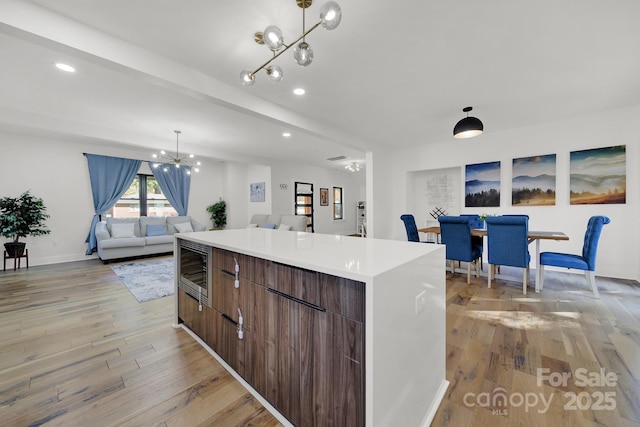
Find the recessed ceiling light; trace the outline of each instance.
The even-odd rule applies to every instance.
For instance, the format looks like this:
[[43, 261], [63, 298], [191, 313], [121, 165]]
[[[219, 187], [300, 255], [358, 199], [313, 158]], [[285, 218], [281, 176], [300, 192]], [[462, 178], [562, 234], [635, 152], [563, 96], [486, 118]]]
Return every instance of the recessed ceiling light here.
[[300, 96], [300, 95], [304, 95], [306, 91], [302, 88], [295, 88], [293, 91], [293, 93]]
[[75, 68], [67, 64], [61, 63], [56, 63], [55, 66], [59, 69], [63, 71], [71, 73], [76, 71]]
[[285, 132], [281, 135], [284, 137], [288, 137], [287, 138], [291, 136], [291, 133], [287, 132]]

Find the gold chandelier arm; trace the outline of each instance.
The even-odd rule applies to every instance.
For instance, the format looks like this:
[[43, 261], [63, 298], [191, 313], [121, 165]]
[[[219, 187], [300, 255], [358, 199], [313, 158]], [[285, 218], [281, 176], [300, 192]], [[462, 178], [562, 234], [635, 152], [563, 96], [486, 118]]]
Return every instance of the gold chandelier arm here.
[[250, 74], [254, 75], [258, 72], [263, 69], [282, 54], [301, 40], [305, 38], [308, 34], [322, 24], [322, 20], [315, 24], [315, 25], [305, 32], [293, 42], [289, 45], [285, 45], [284, 44], [285, 48], [281, 50], [270, 59], [263, 64]]

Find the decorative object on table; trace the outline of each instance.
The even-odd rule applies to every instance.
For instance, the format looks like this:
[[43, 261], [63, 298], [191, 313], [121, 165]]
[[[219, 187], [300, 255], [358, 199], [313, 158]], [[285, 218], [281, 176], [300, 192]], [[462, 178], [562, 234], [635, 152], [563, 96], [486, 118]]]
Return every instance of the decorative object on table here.
[[556, 154], [544, 155], [512, 159], [512, 205], [516, 206], [520, 205], [533, 206], [548, 206], [556, 204]]
[[46, 207], [42, 199], [35, 197], [28, 190], [16, 198], [8, 197], [4, 197], [0, 199], [0, 235], [13, 240], [4, 244], [7, 254], [9, 258], [16, 258], [24, 256], [26, 243], [18, 241], [21, 237], [46, 235], [50, 233], [49, 229], [45, 228], [46, 220], [50, 217], [46, 212]]
[[251, 183], [250, 186], [250, 201], [253, 202], [264, 202], [265, 200], [265, 182], [260, 182], [256, 183]]
[[595, 277], [596, 260], [598, 243], [604, 225], [610, 223], [610, 219], [605, 216], [593, 216], [589, 219], [584, 238], [583, 248], [581, 255], [555, 252], [542, 252], [540, 255], [540, 279], [539, 290], [542, 291], [544, 284], [544, 269], [545, 265], [573, 269], [584, 270], [587, 281], [597, 299], [600, 298]]
[[174, 260], [172, 257], [158, 260], [140, 261], [117, 265], [111, 267], [114, 272], [132, 294], [140, 303], [149, 301], [174, 294]]
[[329, 200], [328, 192], [328, 188], [320, 188], [320, 205], [323, 206], [328, 206], [329, 203], [328, 198]]
[[220, 198], [219, 201], [211, 205], [206, 208], [210, 214], [212, 223], [214, 229], [218, 230], [223, 229], [226, 225], [227, 221], [226, 210], [226, 202]]
[[428, 213], [432, 216], [431, 217], [437, 220], [439, 216], [446, 216], [447, 214], [446, 210], [442, 208], [436, 207], [430, 212]]
[[320, 21], [307, 30], [305, 26], [306, 25], [305, 10], [312, 5], [312, 0], [296, 0], [297, 5], [302, 9], [302, 33], [295, 41], [288, 45], [284, 44], [284, 39], [281, 29], [274, 25], [267, 26], [264, 32], [256, 32], [254, 35], [254, 41], [261, 45], [265, 45], [271, 50], [273, 55], [270, 59], [253, 71], [247, 69], [242, 71], [240, 75], [241, 82], [245, 86], [250, 86], [254, 84], [255, 80], [255, 74], [264, 68], [269, 79], [274, 82], [278, 82], [282, 80], [283, 76], [283, 71], [281, 67], [277, 65], [272, 65], [272, 62], [282, 54], [292, 47], [294, 47], [294, 60], [301, 66], [309, 66], [313, 60], [313, 50], [306, 40], [306, 36], [321, 25], [328, 30], [333, 30], [340, 24], [342, 15], [340, 7], [336, 2], [330, 1], [324, 4], [320, 9]]
[[570, 152], [570, 205], [589, 204], [626, 204], [626, 145], [620, 145], [602, 148]]
[[500, 207], [500, 161], [483, 163], [466, 165], [465, 168], [466, 175], [465, 180], [465, 207]]
[[483, 133], [483, 124], [478, 118], [474, 117], [470, 117], [468, 113], [474, 109], [471, 106], [463, 108], [463, 112], [467, 113], [467, 116], [456, 123], [453, 132], [453, 136], [456, 138], [469, 138], [477, 136]]
[[159, 154], [153, 153], [154, 160], [151, 164], [153, 168], [161, 167], [166, 173], [170, 167], [179, 168], [183, 166], [187, 167], [187, 174], [191, 174], [191, 170], [198, 172], [202, 162], [195, 160], [195, 154], [183, 155], [182, 157], [179, 153], [179, 136], [181, 132], [180, 130], [173, 130], [176, 134], [176, 149], [175, 156], [168, 154], [165, 150], [161, 150]]

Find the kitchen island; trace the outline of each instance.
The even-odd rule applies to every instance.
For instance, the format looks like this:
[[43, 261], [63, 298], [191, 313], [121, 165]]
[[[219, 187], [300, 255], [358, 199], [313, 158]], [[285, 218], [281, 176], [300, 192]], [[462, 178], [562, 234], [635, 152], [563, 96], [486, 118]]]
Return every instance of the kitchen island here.
[[176, 235], [176, 304], [175, 323], [186, 327], [217, 355], [238, 379], [285, 423], [302, 426], [429, 426], [447, 387], [445, 376], [445, 254], [443, 246], [397, 241], [252, 228], [246, 229], [187, 233]]

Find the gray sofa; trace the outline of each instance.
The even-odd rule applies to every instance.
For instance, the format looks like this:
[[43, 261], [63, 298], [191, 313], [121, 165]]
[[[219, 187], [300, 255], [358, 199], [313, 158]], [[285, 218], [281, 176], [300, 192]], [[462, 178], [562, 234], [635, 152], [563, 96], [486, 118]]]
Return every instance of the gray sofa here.
[[[292, 231], [306, 231], [307, 221], [307, 217], [298, 215], [278, 215], [258, 214], [254, 214], [251, 219], [248, 227], [254, 227], [271, 228], [282, 229], [287, 228]], [[282, 224], [283, 228], [279, 228]]]
[[158, 254], [173, 252], [174, 232], [205, 231], [206, 227], [189, 216], [163, 217], [149, 217], [143, 216], [138, 218], [109, 218], [96, 224], [95, 232], [97, 240], [97, 249], [99, 258], [104, 261], [116, 259]]

